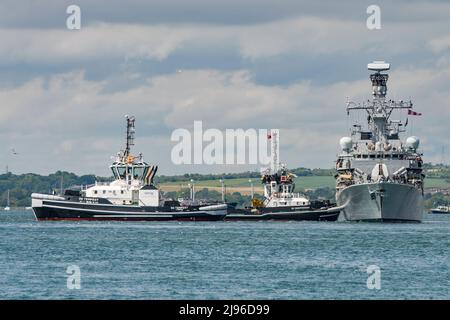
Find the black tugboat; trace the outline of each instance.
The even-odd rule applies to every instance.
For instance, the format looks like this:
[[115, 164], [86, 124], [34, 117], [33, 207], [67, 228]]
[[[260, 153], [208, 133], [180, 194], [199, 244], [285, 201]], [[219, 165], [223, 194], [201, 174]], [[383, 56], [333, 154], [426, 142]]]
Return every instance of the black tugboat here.
[[110, 183], [103, 183], [97, 182], [93, 185], [82, 190], [66, 190], [63, 195], [32, 194], [32, 208], [37, 220], [114, 220], [137, 221], [165, 221], [169, 220], [192, 221], [212, 221], [223, 220], [227, 212], [227, 204], [203, 205], [192, 204], [186, 205], [181, 204], [177, 201], [163, 199], [159, 190], [152, 183], [158, 167], [147, 164], [143, 159], [142, 153], [135, 157], [130, 152], [130, 148], [134, 144], [135, 118], [126, 116], [127, 127], [126, 148], [118, 154], [114, 163], [110, 166], [115, 180]]
[[295, 192], [294, 174], [288, 172], [285, 165], [278, 165], [278, 158], [277, 149], [279, 135], [278, 130], [273, 130], [270, 136], [272, 145], [272, 168], [263, 170], [261, 180], [264, 187], [264, 202], [255, 198], [252, 201], [252, 206], [244, 209], [235, 209], [231, 208], [224, 220], [299, 220], [322, 221], [337, 221], [342, 208], [327, 200], [310, 200], [303, 195]]
[[262, 180], [264, 186], [265, 200], [263, 201], [256, 199], [252, 199], [252, 206], [244, 209], [229, 209], [229, 213], [224, 220], [286, 220], [309, 221], [336, 221], [342, 209], [327, 200], [310, 200], [298, 193], [294, 193], [295, 186], [292, 174], [287, 173], [286, 169], [282, 168], [279, 173], [263, 175]]

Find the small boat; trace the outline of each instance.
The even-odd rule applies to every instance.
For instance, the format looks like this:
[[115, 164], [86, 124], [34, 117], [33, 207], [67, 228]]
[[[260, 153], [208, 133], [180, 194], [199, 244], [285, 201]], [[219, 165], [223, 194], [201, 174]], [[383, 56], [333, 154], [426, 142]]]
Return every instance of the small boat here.
[[450, 214], [450, 206], [441, 206], [443, 205], [436, 207], [438, 208], [431, 209], [429, 213], [432, 214]]
[[118, 153], [114, 162], [110, 167], [115, 180], [110, 183], [98, 183], [83, 190], [67, 190], [59, 195], [41, 194], [35, 193], [31, 194], [33, 211], [37, 220], [109, 220], [132, 221], [166, 221], [170, 220], [189, 221], [212, 221], [223, 220], [227, 212], [227, 205], [222, 203], [216, 204], [206, 204], [196, 203], [182, 204], [177, 201], [163, 198], [159, 189], [154, 186], [153, 180], [158, 167], [150, 165], [144, 161], [142, 154], [135, 156], [131, 154], [130, 147], [134, 144], [135, 118], [126, 116], [127, 128], [126, 146], [124, 150]]
[[329, 221], [336, 221], [343, 207], [336, 207], [336, 205], [327, 200], [310, 200], [303, 195], [295, 192], [295, 186], [294, 179], [296, 175], [288, 172], [285, 165], [278, 165], [277, 161], [278, 155], [274, 146], [278, 144], [279, 132], [272, 132], [271, 136], [272, 150], [272, 168], [267, 168], [262, 171], [262, 183], [264, 187], [264, 200], [252, 198], [252, 206], [243, 209], [229, 208], [228, 213], [224, 220], [290, 220]]
[[4, 211], [9, 211], [11, 210], [10, 205], [10, 191], [8, 188], [7, 193], [7, 204], [5, 208], [4, 207]]

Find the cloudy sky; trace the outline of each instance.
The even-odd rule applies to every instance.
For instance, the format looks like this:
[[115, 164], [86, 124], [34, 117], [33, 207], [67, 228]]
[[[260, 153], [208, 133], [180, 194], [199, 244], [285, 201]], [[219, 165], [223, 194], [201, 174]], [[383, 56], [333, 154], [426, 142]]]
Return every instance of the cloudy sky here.
[[[389, 1], [211, 0], [47, 1], [26, 1], [0, 0], [0, 166], [8, 166], [15, 173], [33, 172], [46, 174], [61, 169], [81, 174], [107, 175], [111, 156], [123, 146], [124, 114], [137, 116], [136, 151], [142, 151], [147, 161], [159, 164], [161, 174], [177, 174], [187, 172], [222, 172], [258, 170], [258, 166], [173, 165], [169, 156], [174, 143], [170, 141], [171, 132], [178, 128], [191, 129], [195, 120], [202, 120], [204, 128], [279, 128], [281, 132], [281, 158], [291, 167], [332, 167], [340, 137], [348, 134], [349, 119], [344, 111], [347, 97], [358, 102], [371, 97], [366, 64], [374, 60], [385, 60], [391, 63], [389, 97], [396, 99], [413, 99], [416, 111], [423, 112], [423, 116], [411, 119], [407, 134], [420, 136], [426, 161], [439, 162], [442, 157], [442, 148], [449, 145], [450, 93], [450, 3], [446, 1]], [[68, 30], [66, 9], [71, 3], [81, 7], [81, 30]], [[381, 7], [381, 30], [368, 30], [366, 9], [372, 3]], [[405, 120], [405, 113], [397, 115]]]

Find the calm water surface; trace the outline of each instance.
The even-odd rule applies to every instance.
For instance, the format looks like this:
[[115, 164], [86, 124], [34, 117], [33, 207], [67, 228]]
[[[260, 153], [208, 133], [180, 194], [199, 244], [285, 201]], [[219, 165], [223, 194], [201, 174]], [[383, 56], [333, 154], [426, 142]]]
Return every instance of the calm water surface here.
[[[422, 224], [394, 224], [315, 222], [73, 222], [36, 222], [31, 211], [1, 212], [0, 213], [0, 299], [249, 299], [414, 299], [450, 299], [450, 216], [427, 215]], [[381, 268], [381, 290], [367, 290], [367, 267], [374, 264]], [[78, 265], [81, 271], [81, 290], [67, 289], [67, 267], [71, 265]]]

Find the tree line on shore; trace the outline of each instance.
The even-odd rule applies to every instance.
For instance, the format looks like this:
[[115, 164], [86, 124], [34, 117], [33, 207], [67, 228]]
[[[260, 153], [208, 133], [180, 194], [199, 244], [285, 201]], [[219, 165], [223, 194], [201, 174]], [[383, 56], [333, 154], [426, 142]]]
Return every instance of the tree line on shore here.
[[[113, 177], [99, 177], [92, 174], [78, 176], [78, 175], [68, 172], [58, 171], [47, 176], [31, 173], [17, 175], [10, 172], [5, 174], [0, 174], [0, 207], [6, 204], [7, 193], [9, 189], [10, 197], [10, 204], [14, 207], [25, 207], [30, 205], [31, 201], [30, 197], [32, 193], [48, 193], [59, 192], [62, 184], [64, 188], [70, 188], [76, 186], [82, 186], [91, 185], [98, 181], [111, 181]], [[189, 174], [170, 176], [160, 175], [155, 178], [155, 183], [160, 184], [170, 182], [185, 182], [191, 179], [198, 181], [226, 179], [251, 178], [260, 178], [260, 172], [248, 172], [221, 174]], [[312, 190], [298, 190], [304, 192], [306, 196], [312, 199], [326, 199], [333, 200], [335, 193], [334, 188], [323, 187]], [[439, 205], [450, 205], [450, 196], [443, 193], [425, 194], [425, 204], [426, 208], [435, 207]], [[336, 172], [332, 169], [318, 169], [297, 168], [288, 170], [298, 176], [331, 176]], [[424, 166], [427, 171], [427, 176], [441, 178], [450, 179], [450, 166], [425, 164]], [[226, 195], [228, 202], [235, 202], [242, 206], [250, 204], [250, 196], [244, 195], [238, 192], [234, 192]], [[205, 188], [196, 192], [196, 197], [205, 199], [220, 200], [222, 196], [220, 192]], [[177, 198], [189, 196], [189, 189], [166, 193], [167, 197]]]
[[[48, 175], [42, 175], [31, 173], [21, 174], [17, 175], [10, 172], [0, 175], [0, 207], [6, 205], [8, 189], [10, 194], [10, 202], [12, 207], [24, 207], [31, 205], [31, 193], [60, 193], [61, 185], [65, 188], [77, 187], [91, 185], [98, 181], [112, 181], [113, 177], [101, 177], [90, 174], [78, 176], [76, 174], [64, 171], [58, 171]], [[189, 174], [169, 176], [163, 175], [156, 176], [155, 183], [160, 184], [170, 182], [176, 182], [189, 181], [191, 178], [197, 181], [244, 178], [259, 178], [261, 173], [248, 171], [240, 173], [214, 174]], [[319, 169], [297, 168], [290, 171], [299, 176], [331, 175], [332, 169]], [[242, 195], [238, 192], [227, 195], [233, 202], [242, 203], [250, 203], [249, 197]], [[215, 194], [211, 189], [209, 195], [200, 190], [199, 197], [208, 197], [215, 198], [222, 197], [220, 193]]]

